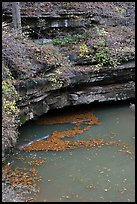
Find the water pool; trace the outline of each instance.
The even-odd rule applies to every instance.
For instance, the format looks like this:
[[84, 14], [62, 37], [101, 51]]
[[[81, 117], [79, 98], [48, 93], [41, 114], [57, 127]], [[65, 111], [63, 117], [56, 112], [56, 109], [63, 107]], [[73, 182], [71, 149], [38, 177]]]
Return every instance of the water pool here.
[[[68, 149], [64, 151], [57, 151], [53, 150], [47, 151], [26, 151], [16, 148], [12, 156], [9, 160], [10, 166], [14, 169], [18, 167], [23, 168], [27, 168], [34, 167], [41, 179], [35, 181], [38, 189], [38, 191], [35, 195], [35, 202], [135, 202], [135, 113], [129, 109], [129, 105], [125, 104], [115, 105], [101, 105], [88, 107], [86, 111], [90, 111], [102, 122], [98, 125], [93, 125], [86, 131], [72, 138], [66, 138], [71, 141], [86, 140], [90, 138], [100, 139], [101, 138], [105, 141], [113, 140], [119, 143], [121, 145], [101, 145], [93, 147], [83, 147], [72, 149]], [[75, 124], [71, 123], [53, 124], [39, 124], [39, 118], [38, 121], [31, 121], [19, 128], [19, 138], [17, 146], [26, 145], [30, 141], [37, 140], [47, 135], [51, 135], [55, 131], [67, 131], [74, 128]], [[35, 161], [39, 161], [39, 165], [36, 165]], [[85, 127], [82, 123], [80, 127]], [[48, 118], [48, 115], [44, 116]]]

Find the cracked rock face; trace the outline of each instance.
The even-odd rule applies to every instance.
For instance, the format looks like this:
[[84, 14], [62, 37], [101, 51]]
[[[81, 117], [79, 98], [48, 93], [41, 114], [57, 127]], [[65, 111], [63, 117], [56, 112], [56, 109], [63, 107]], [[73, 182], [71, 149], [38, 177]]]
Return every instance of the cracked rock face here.
[[45, 113], [51, 109], [55, 109], [62, 108], [68, 106], [84, 104], [89, 104], [96, 101], [100, 102], [107, 101], [115, 101], [131, 99], [135, 98], [135, 84], [134, 79], [135, 81], [134, 68], [135, 70], [134, 62], [123, 65], [117, 68], [113, 69], [101, 69], [97, 71], [90, 70], [86, 71], [75, 71], [75, 74], [71, 75], [70, 79], [63, 82], [61, 87], [56, 86], [54, 83], [47, 87], [44, 83], [41, 85], [38, 80], [36, 88], [35, 85], [29, 89], [24, 81], [23, 87], [26, 89], [26, 92], [22, 92], [22, 87], [20, 84], [15, 85], [19, 93], [22, 93], [22, 100], [18, 103], [23, 113], [26, 120], [32, 119]]

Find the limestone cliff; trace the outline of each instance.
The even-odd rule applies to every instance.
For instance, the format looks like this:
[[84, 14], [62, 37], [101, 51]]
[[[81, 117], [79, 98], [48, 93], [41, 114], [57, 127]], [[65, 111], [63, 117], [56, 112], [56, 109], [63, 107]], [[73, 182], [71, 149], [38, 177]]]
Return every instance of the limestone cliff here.
[[[134, 19], [135, 15], [135, 6], [134, 2], [21, 2], [21, 10], [23, 31], [29, 31], [29, 40], [25, 35], [21, 38], [13, 36], [13, 33], [5, 32], [3, 36], [3, 59], [10, 69], [15, 79], [14, 84], [20, 96], [18, 103], [22, 113], [21, 116], [23, 122], [41, 115], [52, 109], [61, 108], [67, 106], [82, 104], [88, 104], [97, 101], [113, 101], [131, 99], [135, 97], [135, 66], [134, 62], [135, 54], [135, 23]], [[4, 21], [10, 18], [11, 12], [10, 5], [4, 8]], [[26, 28], [27, 24], [30, 28]]]

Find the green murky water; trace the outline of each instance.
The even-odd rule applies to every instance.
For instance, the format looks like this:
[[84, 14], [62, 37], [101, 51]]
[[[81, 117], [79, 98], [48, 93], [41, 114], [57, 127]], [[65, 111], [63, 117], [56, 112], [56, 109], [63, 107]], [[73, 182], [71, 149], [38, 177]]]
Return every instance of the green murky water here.
[[[89, 130], [74, 138], [72, 140], [82, 139], [87, 139], [92, 136], [94, 138], [102, 138], [105, 140], [113, 139], [129, 146], [127, 150], [124, 146], [105, 146], [90, 148], [84, 148], [62, 151], [36, 151], [26, 152], [16, 149], [12, 157], [11, 166], [14, 168], [18, 166], [21, 167], [25, 167], [29, 166], [16, 158], [22, 157], [26, 158], [26, 161], [32, 161], [32, 159], [42, 159], [46, 161], [42, 164], [35, 167], [42, 178], [42, 180], [37, 182], [37, 186], [41, 189], [37, 195], [36, 202], [45, 202], [43, 201], [52, 202], [135, 202], [135, 113], [130, 110], [128, 105], [124, 104], [125, 105], [110, 105], [91, 107], [93, 106], [87, 108], [101, 120], [101, 125], [94, 125]], [[31, 140], [35, 140], [44, 136], [49, 135], [54, 131], [65, 131], [70, 129], [75, 125], [71, 124], [43, 125], [38, 125], [33, 122], [29, 122], [21, 127], [19, 140], [17, 145], [23, 145], [27, 143], [23, 138], [28, 138]]]

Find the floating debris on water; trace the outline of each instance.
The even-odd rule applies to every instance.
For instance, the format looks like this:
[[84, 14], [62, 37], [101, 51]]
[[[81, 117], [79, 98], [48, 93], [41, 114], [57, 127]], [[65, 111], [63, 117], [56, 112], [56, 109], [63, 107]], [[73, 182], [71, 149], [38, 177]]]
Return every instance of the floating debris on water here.
[[100, 122], [100, 120], [93, 114], [89, 111], [81, 111], [81, 114], [80, 112], [78, 113], [73, 113], [61, 115], [51, 116], [47, 116], [49, 117], [39, 119], [36, 121], [35, 122], [40, 125], [51, 124], [51, 125], [53, 124], [57, 124], [72, 123], [77, 125], [84, 124], [92, 125], [93, 124], [99, 124]]
[[[100, 147], [106, 145], [111, 146], [109, 145], [114, 145], [118, 146], [122, 145], [121, 140], [115, 141], [111, 139], [109, 141], [105, 142], [102, 138], [96, 139], [95, 140], [92, 136], [90, 139], [86, 140], [80, 140], [74, 141], [66, 140], [62, 140], [62, 138], [67, 137], [74, 137], [90, 129], [92, 127], [89, 125], [99, 125], [100, 121], [95, 115], [90, 112], [83, 112], [85, 113], [67, 115], [61, 116], [51, 116], [45, 119], [40, 119], [38, 120], [38, 124], [54, 124], [58, 123], [59, 124], [71, 122], [75, 122], [73, 129], [65, 131], [59, 132], [61, 131], [56, 131], [52, 133], [49, 138], [49, 135], [43, 137], [36, 140], [32, 141], [25, 145], [17, 147], [19, 148], [19, 149], [24, 151], [45, 150], [62, 151], [70, 149], [83, 148]], [[84, 124], [88, 126], [81, 128], [81, 124]], [[113, 135], [116, 135], [116, 132], [112, 132]], [[126, 153], [129, 153], [128, 149]]]
[[97, 188], [94, 186], [96, 185], [91, 184], [85, 187], [90, 190]]

